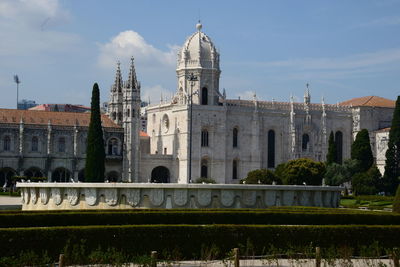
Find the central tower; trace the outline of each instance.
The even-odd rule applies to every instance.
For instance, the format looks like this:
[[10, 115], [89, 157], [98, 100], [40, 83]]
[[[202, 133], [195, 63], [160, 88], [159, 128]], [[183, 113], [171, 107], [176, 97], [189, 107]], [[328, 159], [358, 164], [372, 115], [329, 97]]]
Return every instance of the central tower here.
[[[221, 71], [219, 65], [219, 54], [210, 38], [206, 34], [201, 31], [203, 25], [199, 22], [196, 26], [197, 31], [188, 38], [181, 49], [178, 54], [176, 73], [177, 71], [178, 88], [179, 104], [189, 104], [188, 100], [190, 96], [193, 96], [193, 104], [204, 105], [218, 105], [218, 100], [221, 95], [219, 91], [219, 80]], [[188, 78], [192, 74], [197, 77], [198, 81], [192, 86]]]

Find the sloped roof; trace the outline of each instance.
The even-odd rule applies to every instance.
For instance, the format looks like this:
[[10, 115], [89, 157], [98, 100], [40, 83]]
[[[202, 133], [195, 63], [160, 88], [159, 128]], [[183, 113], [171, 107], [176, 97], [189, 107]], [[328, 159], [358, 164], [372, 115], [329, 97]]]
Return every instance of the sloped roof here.
[[377, 96], [367, 96], [363, 97], [355, 98], [339, 103], [339, 105], [346, 106], [361, 106], [380, 107], [385, 107], [394, 108], [395, 106], [395, 101]]
[[[34, 110], [27, 110], [5, 109], [0, 109], [0, 123], [20, 123], [22, 117], [23, 122], [26, 124], [47, 125], [50, 120], [51, 125], [64, 126], [72, 126], [76, 125], [79, 126], [88, 127], [90, 120], [90, 113], [63, 112], [40, 111]], [[117, 125], [106, 115], [102, 114], [101, 116], [102, 122], [102, 126], [108, 128], [121, 128], [121, 126]]]

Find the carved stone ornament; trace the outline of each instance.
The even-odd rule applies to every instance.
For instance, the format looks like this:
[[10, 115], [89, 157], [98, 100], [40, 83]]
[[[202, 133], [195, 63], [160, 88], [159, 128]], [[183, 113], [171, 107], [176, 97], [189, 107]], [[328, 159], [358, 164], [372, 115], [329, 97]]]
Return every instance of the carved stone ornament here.
[[335, 192], [330, 193], [332, 194], [332, 198], [331, 207], [332, 207], [336, 208], [338, 205], [339, 197], [338, 199], [338, 194], [339, 193]]
[[186, 189], [175, 189], [174, 192], [174, 203], [179, 206], [184, 206], [187, 202], [187, 198], [188, 200], [187, 194], [188, 194]]
[[118, 190], [114, 188], [115, 189], [106, 189], [105, 192], [105, 199], [106, 203], [110, 206], [113, 206], [117, 204], [118, 200]]
[[30, 188], [30, 192], [31, 200], [32, 204], [36, 204], [37, 202], [37, 193], [36, 188]]
[[303, 206], [310, 206], [310, 200], [309, 202], [310, 193], [307, 191], [303, 191], [302, 193], [301, 191], [300, 198], [300, 205]]
[[276, 193], [278, 192], [274, 191], [266, 191], [265, 194], [265, 205], [268, 206], [275, 206], [276, 198]]
[[256, 199], [256, 193], [255, 191], [251, 191], [247, 190], [243, 192], [242, 199], [244, 205], [251, 206], [255, 205]]
[[197, 202], [202, 206], [208, 206], [211, 202], [211, 190], [198, 190], [197, 197]]
[[315, 192], [314, 193], [314, 206], [323, 206], [322, 203], [322, 193], [321, 191], [317, 191]]
[[140, 189], [124, 189], [123, 193], [126, 197], [126, 199], [129, 205], [133, 206], [137, 206], [140, 202], [141, 199], [140, 194]]
[[56, 205], [60, 205], [62, 201], [61, 191], [60, 188], [51, 188], [51, 193], [53, 201]]
[[97, 200], [97, 192], [96, 188], [85, 188], [85, 199], [87, 204], [91, 206], [94, 206], [96, 204]]
[[68, 188], [67, 191], [67, 198], [70, 204], [70, 205], [74, 206], [78, 204], [79, 198], [79, 190], [76, 188]]
[[294, 200], [295, 192], [293, 191], [283, 191], [283, 205], [286, 206], [291, 206], [293, 204]]
[[29, 190], [28, 188], [24, 188], [23, 190], [22, 199], [22, 203], [29, 204], [30, 197]]
[[154, 189], [150, 191], [150, 199], [151, 203], [155, 206], [159, 206], [163, 203], [164, 199], [164, 190], [162, 189]]
[[235, 196], [233, 191], [231, 190], [221, 190], [221, 204], [226, 207], [229, 207], [233, 204], [234, 200], [234, 196]]
[[48, 188], [40, 188], [39, 191], [39, 193], [41, 201], [42, 204], [45, 205], [47, 204], [49, 199]]

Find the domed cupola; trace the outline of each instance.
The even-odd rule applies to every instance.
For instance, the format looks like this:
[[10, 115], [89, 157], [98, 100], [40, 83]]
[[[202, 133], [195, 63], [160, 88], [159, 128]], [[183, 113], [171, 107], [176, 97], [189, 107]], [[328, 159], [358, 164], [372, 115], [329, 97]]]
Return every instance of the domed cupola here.
[[190, 36], [185, 42], [178, 55], [178, 60], [177, 69], [181, 69], [187, 67], [217, 68], [219, 68], [219, 54], [216, 49], [210, 37], [201, 31], [203, 25], [199, 23], [196, 26], [197, 31]]
[[[177, 95], [179, 104], [188, 104], [188, 99], [193, 95], [193, 103], [201, 105], [219, 105], [219, 98], [221, 95], [219, 91], [219, 78], [221, 72], [219, 66], [219, 54], [209, 36], [202, 32], [202, 24], [199, 22], [196, 26], [197, 31], [188, 37], [178, 54], [177, 63], [177, 69], [176, 69], [178, 81]], [[195, 78], [195, 81], [188, 82], [188, 76]]]

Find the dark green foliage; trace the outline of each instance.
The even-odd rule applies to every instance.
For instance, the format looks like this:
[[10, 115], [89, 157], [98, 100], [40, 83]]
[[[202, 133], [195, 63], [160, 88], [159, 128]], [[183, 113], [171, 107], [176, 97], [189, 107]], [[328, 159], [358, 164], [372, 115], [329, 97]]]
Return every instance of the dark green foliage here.
[[[400, 226], [361, 226], [355, 225], [319, 226], [277, 226], [255, 225], [128, 225], [124, 226], [95, 226], [36, 228], [26, 228], [0, 229], [0, 248], [3, 257], [17, 255], [22, 251], [32, 250], [38, 254], [45, 250], [51, 258], [55, 258], [64, 250], [66, 243], [75, 244], [75, 253], [73, 245], [68, 251], [73, 251], [69, 255], [74, 257], [65, 260], [71, 263], [75, 260], [79, 263], [86, 262], [82, 255], [89, 255], [100, 248], [113, 248], [123, 254], [138, 255], [148, 255], [150, 251], [157, 250], [162, 255], [180, 254], [181, 259], [199, 259], [204, 246], [214, 246], [214, 251], [218, 251], [217, 258], [221, 258], [235, 247], [242, 247], [251, 244], [254, 255], [261, 255], [265, 249], [272, 245], [280, 249], [309, 246], [311, 243], [322, 248], [330, 248], [333, 243], [336, 247], [345, 246], [353, 248], [355, 252], [363, 246], [367, 246], [377, 242], [383, 248], [392, 248], [398, 245], [398, 238], [400, 231]], [[31, 244], [39, 244], [35, 246]]]
[[386, 191], [391, 194], [395, 194], [394, 193], [399, 184], [400, 174], [400, 96], [398, 96], [393, 116], [391, 127], [389, 134], [388, 148], [386, 152], [386, 158], [385, 173]]
[[201, 177], [203, 178], [199, 178], [195, 180], [195, 183], [202, 184], [200, 183], [212, 184], [216, 184], [216, 181], [214, 179], [210, 178], [209, 178]]
[[369, 134], [367, 129], [362, 129], [361, 131], [357, 133], [356, 138], [351, 147], [351, 158], [360, 161], [360, 171], [362, 172], [366, 171], [372, 167], [373, 161], [374, 161], [370, 143]]
[[330, 164], [326, 168], [325, 179], [325, 183], [328, 185], [335, 186], [343, 184], [343, 183], [351, 181], [353, 175], [359, 172], [360, 167], [359, 166], [360, 164], [358, 160], [346, 159], [342, 165], [335, 163]]
[[326, 164], [329, 165], [334, 163], [338, 163], [337, 160], [337, 150], [336, 145], [334, 139], [334, 135], [332, 131], [331, 132], [329, 136], [328, 143], [328, 151], [327, 155]]
[[380, 172], [374, 164], [367, 172], [363, 172], [355, 174], [352, 180], [352, 185], [353, 193], [356, 195], [372, 195], [377, 194], [380, 186], [381, 176]]
[[101, 123], [100, 102], [100, 94], [98, 86], [96, 82], [93, 87], [92, 95], [91, 108], [91, 115], [88, 133], [87, 144], [86, 158], [85, 167], [85, 178], [86, 182], [104, 182], [105, 162], [105, 151], [104, 144], [102, 127]]
[[325, 166], [323, 163], [314, 161], [310, 159], [304, 158], [299, 158], [301, 159], [292, 160], [286, 163], [281, 175], [282, 180], [284, 184], [291, 185], [302, 185], [305, 183], [308, 185], [322, 185], [322, 179], [325, 173]]
[[142, 210], [126, 211], [96, 211], [78, 212], [74, 211], [66, 212], [62, 211], [50, 212], [0, 212], [0, 228], [21, 227], [38, 227], [100, 225], [117, 225], [134, 224], [138, 225], [149, 224], [197, 224], [201, 225], [210, 224], [274, 224], [297, 225], [306, 225], [325, 224], [329, 225], [342, 224], [359, 224], [384, 225], [393, 224], [400, 225], [400, 215], [378, 212], [373, 212], [304, 207], [281, 207], [262, 210], [257, 210], [253, 209], [245, 210], [165, 210], [144, 211]]
[[275, 175], [273, 171], [266, 169], [258, 169], [260, 170], [256, 170], [250, 171], [247, 175], [247, 176], [243, 181], [247, 184], [271, 184], [274, 182], [277, 184], [281, 184], [281, 180]]
[[397, 189], [395, 197], [393, 203], [393, 212], [400, 213], [400, 184]]
[[282, 181], [283, 174], [286, 167], [286, 163], [282, 163], [278, 165], [277, 166], [275, 169], [275, 173], [274, 171], [275, 176], [279, 178]]

